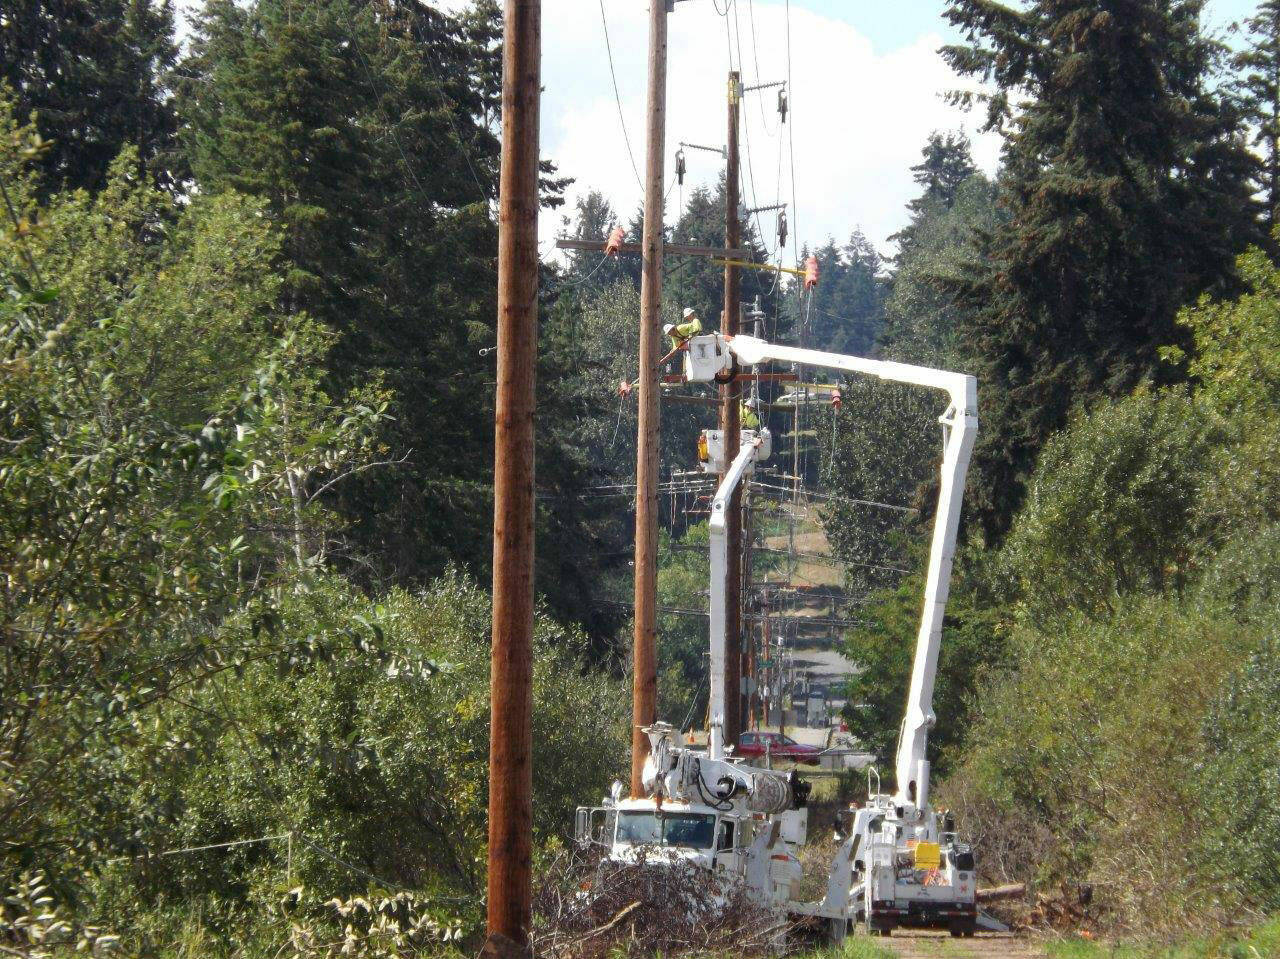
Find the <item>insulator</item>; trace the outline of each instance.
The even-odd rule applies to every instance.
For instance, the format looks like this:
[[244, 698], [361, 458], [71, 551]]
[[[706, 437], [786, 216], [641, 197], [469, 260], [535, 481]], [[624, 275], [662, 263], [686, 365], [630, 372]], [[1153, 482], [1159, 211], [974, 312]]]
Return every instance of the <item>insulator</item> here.
[[780, 247], [785, 247], [788, 235], [788, 223], [785, 210], [779, 212], [777, 224], [777, 233]]
[[686, 168], [686, 164], [685, 155], [683, 149], [678, 149], [675, 156], [676, 164], [676, 172], [678, 183], [683, 185]]
[[819, 280], [819, 263], [816, 255], [810, 255], [805, 262], [805, 273], [803, 284], [805, 291], [810, 290], [818, 284]]
[[782, 123], [785, 123], [788, 110], [788, 98], [786, 88], [780, 88], [778, 92], [778, 102], [777, 107]]

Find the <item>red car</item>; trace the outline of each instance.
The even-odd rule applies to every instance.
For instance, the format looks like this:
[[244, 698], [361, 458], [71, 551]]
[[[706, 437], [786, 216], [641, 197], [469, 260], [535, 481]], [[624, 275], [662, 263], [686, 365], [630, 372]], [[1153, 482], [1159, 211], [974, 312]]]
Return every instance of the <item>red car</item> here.
[[798, 743], [789, 737], [775, 732], [745, 732], [740, 734], [738, 747], [732, 752], [735, 756], [755, 758], [766, 756], [766, 744], [769, 756], [773, 759], [816, 765], [820, 764], [820, 755], [822, 751], [819, 747]]

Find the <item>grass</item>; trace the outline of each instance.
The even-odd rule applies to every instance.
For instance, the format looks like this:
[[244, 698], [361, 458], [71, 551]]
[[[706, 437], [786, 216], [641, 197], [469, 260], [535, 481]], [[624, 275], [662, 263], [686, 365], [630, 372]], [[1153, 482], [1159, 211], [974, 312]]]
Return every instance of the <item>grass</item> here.
[[801, 954], [797, 959], [894, 959], [894, 953], [886, 947], [873, 939], [861, 933], [848, 935], [842, 947], [821, 949]]
[[1049, 959], [1269, 959], [1280, 956], [1280, 917], [1256, 927], [1243, 936], [1222, 936], [1192, 940], [1177, 944], [1117, 944], [1070, 940], [1048, 944], [1047, 950]]

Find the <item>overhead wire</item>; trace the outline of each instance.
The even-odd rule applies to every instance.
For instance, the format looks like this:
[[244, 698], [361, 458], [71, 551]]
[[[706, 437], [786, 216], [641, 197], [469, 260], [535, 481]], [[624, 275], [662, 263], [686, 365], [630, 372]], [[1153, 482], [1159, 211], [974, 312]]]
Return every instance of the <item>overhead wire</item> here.
[[[749, 129], [749, 125], [744, 118], [742, 125], [742, 139], [747, 161], [746, 165], [747, 179], [744, 185], [742, 178], [742, 166], [739, 164], [739, 189], [748, 184], [752, 210], [759, 206], [757, 192], [755, 187]], [[729, 51], [730, 70], [734, 69], [733, 55], [735, 46], [737, 51], [737, 67], [740, 77], [745, 65], [741, 47], [741, 27], [736, 4], [733, 9], [734, 15], [732, 28], [726, 15], [725, 20], [726, 32]], [[758, 212], [753, 212], [757, 236], [763, 241], [764, 232], [761, 225]], [[766, 255], [766, 259], [771, 259], [774, 251], [770, 249]], [[758, 69], [755, 81], [759, 82]], [[741, 97], [741, 88], [737, 93]]]
[[787, 86], [791, 116], [787, 131], [789, 147], [792, 194], [791, 225], [795, 240], [795, 249], [802, 249], [798, 219], [798, 210], [794, 143], [795, 109], [796, 100], [792, 76], [791, 14], [790, 7], [790, 0], [786, 0], [785, 11], [786, 62]]
[[628, 133], [621, 102], [612, 52], [606, 14], [604, 6], [604, 0], [599, 0], [599, 5], [608, 61], [611, 74], [613, 90], [620, 124], [630, 163], [638, 186], [643, 195], [645, 189], [643, 180], [640, 176]]

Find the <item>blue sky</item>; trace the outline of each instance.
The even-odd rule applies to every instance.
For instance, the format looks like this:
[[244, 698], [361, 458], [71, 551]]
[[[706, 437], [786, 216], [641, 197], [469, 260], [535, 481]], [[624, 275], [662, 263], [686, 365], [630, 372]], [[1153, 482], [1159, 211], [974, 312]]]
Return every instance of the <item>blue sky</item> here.
[[[906, 220], [906, 204], [918, 191], [909, 171], [931, 131], [962, 130], [971, 137], [978, 166], [991, 173], [996, 169], [1000, 143], [994, 135], [980, 133], [980, 117], [944, 102], [943, 93], [973, 84], [955, 76], [936, 53], [939, 45], [958, 38], [943, 18], [944, 0], [789, 0], [792, 56], [791, 123], [781, 129], [769, 102], [743, 112], [743, 134], [751, 165], [747, 201], [752, 207], [787, 201], [792, 240], [784, 254], [792, 257], [800, 244], [819, 244], [830, 236], [842, 241], [858, 228], [883, 249]], [[625, 223], [640, 206], [641, 191], [623, 133], [624, 123], [637, 168], [643, 161], [647, 0], [543, 0], [542, 153], [575, 181], [568, 192], [570, 203], [591, 188], [603, 191]], [[787, 67], [787, 0], [690, 0], [678, 3], [670, 21], [667, 141], [668, 175], [678, 141], [719, 143], [723, 140], [725, 71], [740, 68], [746, 83], [784, 78]], [[684, 187], [668, 189], [668, 220], [696, 186], [715, 183], [721, 167], [711, 156], [694, 154]], [[1208, 0], [1205, 20], [1215, 30], [1252, 13], [1257, 0]], [[561, 211], [546, 211], [539, 231], [546, 256], [554, 249], [554, 236], [566, 227]], [[775, 233], [774, 215], [761, 215], [756, 226], [766, 238]], [[180, 11], [187, 14], [203, 0], [176, 0]], [[611, 40], [612, 65], [606, 53], [602, 9]], [[463, 6], [468, 0], [434, 0], [449, 8]]]
[[[936, 53], [940, 45], [959, 38], [943, 19], [944, 0], [790, 0], [793, 59], [792, 111], [796, 190], [791, 190], [790, 142], [779, 142], [779, 128], [770, 108], [744, 111], [744, 132], [753, 161], [750, 207], [788, 201], [792, 235], [802, 243], [820, 243], [830, 236], [842, 241], [858, 228], [882, 248], [906, 220], [906, 204], [917, 191], [909, 170], [931, 131], [963, 130], [971, 137], [978, 166], [993, 173], [998, 161], [999, 139], [980, 132], [980, 114], [966, 113], [945, 102], [943, 93], [973, 83], [955, 76]], [[543, 153], [575, 181], [569, 192], [570, 202], [589, 189], [601, 189], [625, 223], [640, 205], [641, 192], [621, 130], [626, 125], [637, 167], [643, 162], [646, 0], [545, 0], [543, 8]], [[747, 84], [786, 76], [787, 0], [690, 0], [677, 4], [669, 22], [668, 164], [679, 140], [718, 144], [723, 139], [725, 74], [729, 68], [740, 69]], [[1254, 0], [1209, 0], [1205, 21], [1215, 30], [1253, 12]], [[684, 196], [696, 185], [714, 183], [721, 167], [704, 154], [690, 158]], [[547, 245], [564, 226], [559, 212], [546, 213], [541, 231]], [[604, 47], [602, 6], [612, 42], [613, 72]], [[758, 230], [768, 238], [776, 230], [772, 215], [759, 217]], [[681, 193], [669, 190], [668, 218], [676, 216]], [[620, 105], [614, 98], [615, 75]]]

